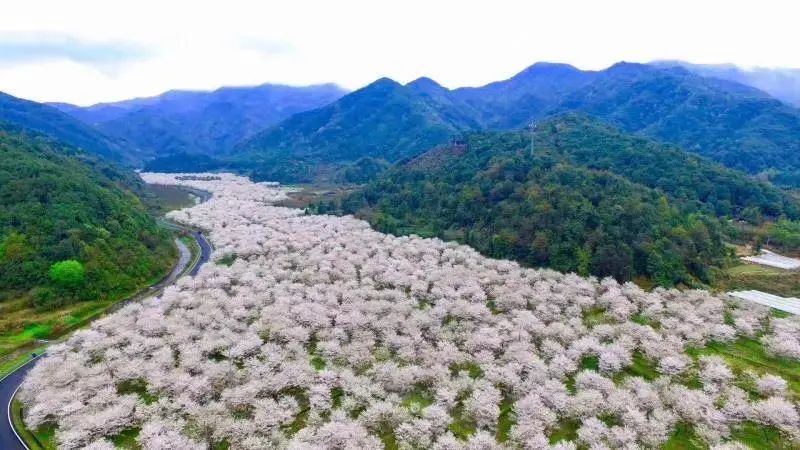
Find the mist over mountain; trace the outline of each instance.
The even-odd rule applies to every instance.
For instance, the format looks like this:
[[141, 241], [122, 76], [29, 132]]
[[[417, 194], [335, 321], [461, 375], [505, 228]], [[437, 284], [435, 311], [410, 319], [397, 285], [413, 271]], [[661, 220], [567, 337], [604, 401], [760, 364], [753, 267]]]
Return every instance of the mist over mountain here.
[[662, 67], [680, 66], [702, 76], [724, 79], [755, 87], [786, 103], [796, 107], [800, 107], [800, 69], [788, 68], [768, 68], [758, 67], [744, 69], [732, 64], [694, 64], [677, 60], [652, 61], [651, 65]]

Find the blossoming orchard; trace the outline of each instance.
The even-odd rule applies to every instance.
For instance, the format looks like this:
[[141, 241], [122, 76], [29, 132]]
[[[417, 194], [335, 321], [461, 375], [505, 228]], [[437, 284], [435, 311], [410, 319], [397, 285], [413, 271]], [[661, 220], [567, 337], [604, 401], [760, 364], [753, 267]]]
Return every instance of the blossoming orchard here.
[[215, 248], [213, 258], [194, 278], [184, 277], [158, 297], [125, 307], [48, 350], [48, 355], [31, 371], [20, 392], [28, 428], [54, 424], [60, 448], [114, 449], [113, 437], [133, 430], [144, 449], [329, 449], [658, 448], [682, 431], [714, 448], [746, 448], [735, 439], [746, 426], [773, 430], [786, 445], [800, 438], [797, 381], [735, 366], [726, 355], [706, 349], [747, 338], [762, 346], [767, 357], [793, 362], [800, 357], [800, 321], [795, 317], [777, 317], [766, 307], [723, 298], [704, 291], [655, 290], [649, 293], [634, 285], [522, 267], [513, 262], [485, 258], [471, 248], [439, 240], [383, 235], [356, 218], [308, 215], [301, 210], [272, 206], [286, 196], [278, 187], [227, 174], [142, 174], [146, 182], [187, 186], [212, 192], [212, 200], [168, 215], [172, 220], [205, 230]]

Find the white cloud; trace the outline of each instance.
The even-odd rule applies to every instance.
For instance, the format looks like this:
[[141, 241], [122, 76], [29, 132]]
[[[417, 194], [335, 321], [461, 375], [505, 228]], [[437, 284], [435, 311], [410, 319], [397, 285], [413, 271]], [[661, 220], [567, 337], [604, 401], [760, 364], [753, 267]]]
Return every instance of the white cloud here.
[[5, 4], [0, 19], [0, 32], [67, 36], [75, 42], [95, 44], [95, 48], [111, 49], [114, 42], [149, 50], [139, 58], [120, 58], [113, 71], [102, 70], [66, 51], [49, 50], [47, 58], [21, 59], [12, 63], [7, 57], [0, 68], [0, 90], [36, 100], [69, 101], [83, 104], [154, 94], [173, 88], [205, 88], [273, 82], [304, 84], [333, 81], [354, 89], [384, 75], [404, 82], [425, 74], [448, 86], [475, 85], [507, 77], [536, 61], [568, 62], [583, 68], [602, 68], [620, 60], [682, 59], [704, 63], [734, 62], [741, 65], [800, 67], [800, 54], [792, 48], [800, 39], [800, 28], [794, 23], [800, 9], [793, 1], [766, 0], [757, 2], [689, 1], [524, 1], [433, 1], [411, 0], [400, 2], [342, 0], [338, 1], [171, 1], [33, 0]]

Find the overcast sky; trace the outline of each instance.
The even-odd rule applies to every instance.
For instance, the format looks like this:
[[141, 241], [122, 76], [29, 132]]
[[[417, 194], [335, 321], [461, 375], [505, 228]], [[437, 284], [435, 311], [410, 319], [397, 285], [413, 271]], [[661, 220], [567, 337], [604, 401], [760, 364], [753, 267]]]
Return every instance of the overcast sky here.
[[5, 0], [0, 13], [0, 91], [39, 101], [62, 101], [84, 104], [154, 95], [170, 89], [211, 89], [224, 85], [250, 85], [270, 82], [297, 85], [334, 82], [353, 90], [383, 75], [405, 83], [424, 74], [449, 87], [481, 84], [508, 77], [537, 61], [567, 62], [584, 69], [600, 69], [620, 60], [645, 62], [656, 59], [681, 59], [699, 63], [733, 62], [743, 66], [800, 67], [799, 2], [770, 0], [748, 1], [685, 0], [499, 1], [362, 1], [340, 0], [314, 1], [288, 0], [280, 1], [68, 0]]

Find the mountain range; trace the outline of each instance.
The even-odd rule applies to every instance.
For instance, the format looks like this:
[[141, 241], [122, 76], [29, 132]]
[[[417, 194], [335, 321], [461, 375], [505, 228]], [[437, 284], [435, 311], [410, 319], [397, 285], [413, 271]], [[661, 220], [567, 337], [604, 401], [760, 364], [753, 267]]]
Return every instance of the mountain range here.
[[[80, 150], [33, 131], [0, 125], [0, 300], [30, 298], [32, 304], [41, 309], [49, 309], [84, 300], [117, 299], [151, 283], [168, 272], [178, 255], [169, 233], [159, 227], [142, 201], [146, 188], [140, 178], [134, 173], [95, 155]], [[63, 261], [78, 261], [86, 277], [77, 285], [66, 289], [54, 282], [49, 274], [54, 264]]]
[[0, 92], [0, 123], [5, 124], [6, 128], [10, 127], [38, 132], [87, 151], [118, 162], [130, 162], [138, 159], [134, 151], [115, 139], [104, 134], [96, 128], [73, 117], [51, 106], [19, 98]]
[[269, 85], [247, 88], [224, 88], [211, 92], [172, 91], [159, 96], [81, 108], [64, 104], [39, 104], [5, 95], [0, 97], [0, 121], [12, 129], [33, 130], [85, 151], [153, 171], [236, 170], [261, 181], [354, 183], [364, 185], [337, 205], [317, 205], [317, 212], [357, 212], [384, 232], [432, 235], [463, 241], [492, 256], [513, 258], [525, 263], [625, 279], [644, 277], [664, 285], [709, 283], [713, 276], [707, 268], [722, 266], [730, 251], [722, 243], [733, 234], [730, 218], [758, 225], [766, 219], [800, 217], [797, 200], [776, 185], [800, 187], [800, 111], [763, 91], [734, 80], [698, 74], [694, 69], [673, 65], [622, 63], [597, 71], [584, 71], [565, 64], [537, 63], [510, 78], [477, 87], [449, 89], [424, 76], [404, 85], [385, 77], [349, 94], [332, 84], [301, 88]]
[[241, 165], [270, 168], [263, 176], [297, 181], [335, 173], [335, 167], [355, 163], [365, 157], [382, 159], [391, 164], [466, 132], [490, 129], [511, 129], [523, 127], [535, 121], [569, 112], [581, 112], [597, 117], [626, 131], [681, 145], [686, 149], [753, 175], [761, 174], [783, 184], [797, 185], [800, 164], [800, 111], [773, 98], [763, 91], [732, 81], [700, 76], [680, 67], [661, 68], [643, 64], [619, 63], [603, 71], [582, 71], [569, 65], [538, 63], [509, 79], [479, 87], [450, 90], [425, 77], [403, 85], [388, 79], [381, 79], [324, 107], [300, 113], [246, 140], [234, 149], [233, 156]]
[[515, 259], [526, 264], [628, 280], [643, 276], [663, 285], [706, 283], [712, 278], [711, 268], [723, 265], [728, 251], [723, 244], [727, 227], [719, 218], [733, 217], [756, 222], [767, 216], [800, 217], [797, 201], [781, 190], [671, 145], [625, 133], [585, 114], [570, 114], [541, 121], [535, 132], [535, 147], [531, 148], [529, 133], [518, 131], [472, 133], [459, 143], [443, 145], [394, 166], [372, 182], [337, 203], [319, 203], [313, 209], [319, 213], [341, 212], [360, 215], [381, 231], [396, 234], [415, 234], [463, 242], [492, 257]]
[[334, 85], [295, 87], [270, 85], [242, 88], [222, 88], [212, 92], [171, 91], [158, 96], [82, 108], [66, 104], [42, 105], [7, 96], [0, 97], [0, 120], [34, 129], [96, 153], [142, 166], [152, 170], [191, 170], [196, 166], [234, 169], [262, 179], [285, 181], [339, 181], [362, 182], [390, 166], [471, 131], [519, 129], [542, 119], [572, 112], [586, 113], [628, 132], [668, 142], [731, 167], [788, 187], [800, 185], [800, 111], [756, 88], [722, 76], [703, 76], [699, 67], [673, 63], [638, 64], [621, 62], [601, 71], [583, 71], [567, 64], [537, 63], [510, 78], [483, 86], [449, 89], [424, 76], [404, 85], [384, 77], [350, 94]]
[[744, 69], [732, 64], [694, 64], [677, 60], [655, 61], [649, 64], [659, 67], [670, 67], [679, 66], [699, 75], [733, 81], [759, 89], [788, 104], [800, 108], [800, 69], [782, 68], [769, 68], [757, 67]]
[[316, 108], [332, 102], [347, 93], [341, 88], [332, 84], [297, 87], [281, 85], [264, 84], [252, 87], [225, 87], [212, 91], [170, 91], [155, 97], [134, 99], [120, 102], [98, 104], [84, 108], [56, 102], [53, 106], [95, 127], [107, 135], [115, 137], [142, 153], [152, 157], [184, 152], [206, 154], [224, 154], [240, 141], [271, 125], [289, 117], [298, 112]]

